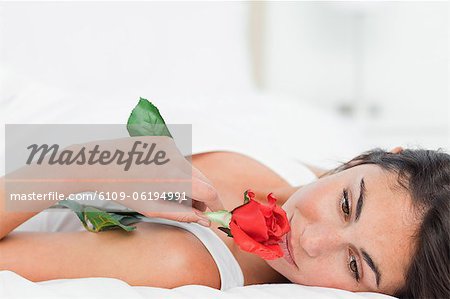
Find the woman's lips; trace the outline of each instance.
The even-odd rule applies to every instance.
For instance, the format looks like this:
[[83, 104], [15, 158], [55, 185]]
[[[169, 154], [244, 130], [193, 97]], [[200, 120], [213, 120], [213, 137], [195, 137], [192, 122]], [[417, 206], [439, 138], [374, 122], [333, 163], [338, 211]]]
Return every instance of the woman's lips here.
[[291, 244], [291, 231], [290, 231], [286, 234], [285, 234], [280, 245], [282, 249], [284, 254], [284, 258], [288, 263], [297, 267], [298, 269], [298, 267], [293, 257], [292, 252], [293, 252]]

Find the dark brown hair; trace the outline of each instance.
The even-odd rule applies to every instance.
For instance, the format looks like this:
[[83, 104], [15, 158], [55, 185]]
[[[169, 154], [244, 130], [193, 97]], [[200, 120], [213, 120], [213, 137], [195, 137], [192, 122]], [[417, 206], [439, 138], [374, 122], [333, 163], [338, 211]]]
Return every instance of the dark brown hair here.
[[399, 287], [394, 295], [402, 299], [437, 299], [450, 298], [450, 171], [450, 155], [441, 150], [406, 149], [396, 154], [379, 148], [375, 148], [362, 154], [321, 176], [324, 176], [339, 172], [362, 164], [374, 164], [389, 172], [397, 173], [399, 185], [408, 191], [414, 206], [419, 214], [422, 222], [413, 238], [415, 243], [415, 251], [405, 275], [405, 284]]

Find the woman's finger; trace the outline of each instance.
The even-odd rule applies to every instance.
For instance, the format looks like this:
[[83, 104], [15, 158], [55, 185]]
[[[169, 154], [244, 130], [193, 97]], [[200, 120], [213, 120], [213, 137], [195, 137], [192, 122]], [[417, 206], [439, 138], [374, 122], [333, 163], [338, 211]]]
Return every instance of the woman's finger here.
[[204, 226], [209, 227], [211, 223], [209, 219], [200, 211], [196, 209], [190, 207], [184, 206], [185, 211], [181, 211], [178, 207], [176, 212], [147, 212], [143, 213], [145, 216], [153, 218], [160, 218], [167, 219], [175, 221], [184, 222], [194, 222]]
[[194, 177], [192, 179], [192, 199], [197, 201], [202, 202], [212, 211], [223, 210], [224, 208], [223, 204], [216, 189], [211, 185], [198, 178]]
[[[192, 171], [192, 176], [201, 180], [212, 186], [212, 182], [199, 170], [195, 167], [193, 166], [191, 167]], [[205, 203], [201, 201], [195, 200], [192, 201], [192, 206], [202, 212], [206, 211], [207, 207]]]
[[196, 167], [192, 166], [192, 176], [198, 178], [202, 180], [210, 185], [213, 185], [211, 181], [199, 170]]

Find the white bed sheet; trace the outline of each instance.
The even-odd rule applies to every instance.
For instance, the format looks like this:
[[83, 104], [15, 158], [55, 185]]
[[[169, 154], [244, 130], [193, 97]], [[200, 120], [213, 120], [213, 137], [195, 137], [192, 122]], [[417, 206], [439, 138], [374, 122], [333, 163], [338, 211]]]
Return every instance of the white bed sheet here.
[[38, 283], [33, 283], [10, 271], [0, 271], [0, 298], [8, 299], [37, 298], [53, 299], [68, 298], [78, 299], [97, 298], [139, 299], [150, 298], [165, 298], [184, 299], [209, 298], [238, 299], [242, 298], [279, 299], [297, 298], [332, 299], [340, 298], [353, 299], [385, 299], [393, 297], [380, 294], [368, 293], [354, 293], [336, 289], [303, 286], [291, 284], [268, 284], [239, 287], [224, 291], [217, 290], [209, 287], [194, 285], [184, 286], [172, 289], [167, 289], [151, 287], [132, 287], [120, 280], [108, 278], [92, 278], [55, 280]]

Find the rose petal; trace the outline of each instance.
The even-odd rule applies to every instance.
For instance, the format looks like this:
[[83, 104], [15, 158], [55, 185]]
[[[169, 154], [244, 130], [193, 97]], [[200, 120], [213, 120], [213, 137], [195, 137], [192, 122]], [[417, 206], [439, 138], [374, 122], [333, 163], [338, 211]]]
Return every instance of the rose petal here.
[[260, 204], [259, 208], [263, 215], [267, 218], [271, 218], [273, 214], [273, 208], [270, 207], [262, 204]]
[[283, 252], [281, 248], [278, 244], [270, 245], [265, 245], [257, 242], [246, 234], [239, 226], [232, 222], [230, 225], [230, 229], [234, 240], [239, 247], [243, 250], [252, 253], [256, 254], [264, 259], [268, 260], [273, 259], [279, 258], [283, 256]]
[[282, 235], [283, 235], [290, 231], [290, 227], [289, 220], [286, 213], [281, 207], [277, 206], [274, 209], [274, 216], [276, 220], [275, 220], [278, 226], [280, 226], [281, 230], [279, 234]]
[[247, 197], [248, 195], [249, 199], [254, 199], [255, 197], [255, 193], [250, 189], [249, 189], [245, 192], [247, 192]]
[[266, 222], [264, 217], [259, 209], [260, 204], [254, 200], [250, 200], [247, 204], [241, 206], [233, 210], [232, 214], [231, 223], [236, 223], [240, 227], [250, 236], [256, 241], [261, 242], [268, 240], [269, 236], [267, 230]]
[[269, 203], [269, 206], [274, 207], [272, 206], [276, 205], [276, 203], [277, 199], [273, 196], [273, 193], [270, 193], [267, 195], [267, 199]]

